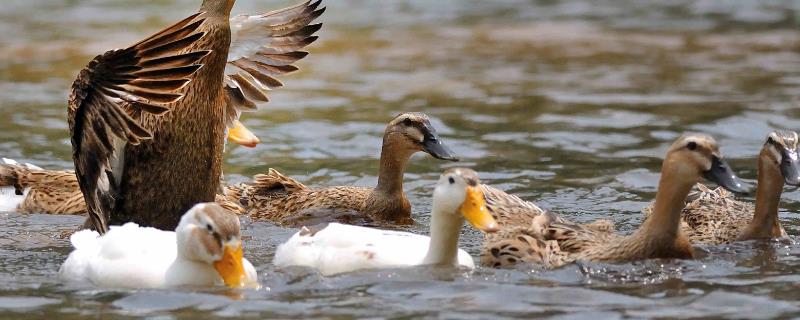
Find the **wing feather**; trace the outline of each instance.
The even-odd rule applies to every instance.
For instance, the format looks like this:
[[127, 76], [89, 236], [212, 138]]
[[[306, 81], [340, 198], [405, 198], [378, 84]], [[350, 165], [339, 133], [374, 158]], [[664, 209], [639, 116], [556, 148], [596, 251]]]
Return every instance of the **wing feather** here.
[[226, 124], [231, 125], [240, 115], [242, 111], [255, 110], [256, 104], [269, 101], [267, 93], [271, 89], [283, 86], [282, 82], [274, 77], [297, 71], [298, 67], [291, 64], [307, 56], [309, 52], [299, 51], [318, 39], [313, 34], [320, 30], [322, 24], [309, 24], [326, 11], [324, 7], [320, 8], [321, 0], [304, 2], [294, 6], [258, 15], [240, 15], [231, 19], [232, 41], [225, 73], [225, 80], [227, 97]]
[[73, 84], [69, 102], [68, 115], [74, 161], [79, 184], [88, 208], [89, 217], [93, 227], [101, 233], [107, 232], [107, 220], [114, 201], [113, 171], [110, 164], [125, 143], [134, 145], [151, 138], [152, 134], [131, 116], [139, 112], [159, 114], [169, 111], [169, 104], [181, 99], [182, 94], [176, 91], [188, 84], [193, 74], [202, 66], [199, 62], [209, 51], [180, 53], [204, 35], [197, 28], [204, 22], [196, 14], [143, 40], [128, 48], [109, 51], [96, 57], [81, 71]]

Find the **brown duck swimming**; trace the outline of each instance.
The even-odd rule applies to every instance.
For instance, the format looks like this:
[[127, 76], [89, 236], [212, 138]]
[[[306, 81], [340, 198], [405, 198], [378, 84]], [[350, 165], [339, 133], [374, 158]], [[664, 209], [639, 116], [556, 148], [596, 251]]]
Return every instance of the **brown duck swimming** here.
[[255, 102], [267, 102], [266, 90], [282, 85], [274, 76], [297, 70], [291, 63], [307, 55], [299, 50], [317, 39], [312, 36], [322, 25], [308, 25], [324, 11], [315, 1], [261, 15], [229, 17], [234, 0], [204, 0], [198, 13], [126, 49], [110, 51], [95, 58], [79, 75], [72, 87], [68, 113], [76, 174], [87, 204], [91, 226], [103, 233], [109, 225], [132, 221], [141, 225], [173, 230], [183, 214], [196, 203], [213, 201], [219, 185], [226, 128], [234, 125], [241, 111], [255, 108]]
[[[778, 218], [778, 209], [784, 184], [796, 186], [800, 184], [800, 161], [798, 157], [798, 134], [792, 131], [775, 131], [770, 133], [758, 157], [758, 181], [756, 193], [755, 205], [749, 202], [738, 201], [733, 198], [732, 194], [721, 188], [712, 190], [700, 184], [697, 185], [698, 190], [691, 193], [683, 210], [682, 229], [692, 243], [713, 244], [722, 244], [737, 241], [760, 239], [785, 238], [787, 235]], [[647, 216], [652, 215], [652, 205], [643, 210]]]
[[254, 219], [281, 220], [300, 218], [305, 214], [324, 215], [337, 211], [352, 212], [372, 220], [406, 224], [411, 222], [411, 206], [403, 190], [403, 173], [409, 159], [416, 152], [423, 151], [438, 159], [457, 161], [455, 155], [441, 141], [426, 115], [422, 113], [403, 113], [394, 118], [386, 128], [383, 140], [377, 186], [373, 188], [346, 186], [338, 186], [313, 189], [272, 169], [266, 174], [255, 175], [253, 182], [230, 187], [227, 196], [232, 202], [241, 204]]
[[690, 259], [695, 255], [689, 241], [679, 228], [683, 204], [692, 187], [704, 178], [710, 180], [731, 191], [744, 192], [748, 191], [723, 160], [715, 140], [711, 136], [700, 134], [687, 134], [676, 140], [668, 151], [663, 164], [652, 217], [648, 219], [631, 235], [625, 236], [568, 222], [550, 212], [537, 216], [530, 225], [503, 229], [495, 236], [487, 239], [482, 254], [482, 264], [496, 267], [509, 266], [521, 262], [539, 264], [549, 267], [557, 267], [578, 260], [609, 262], [622, 262], [656, 258], [673, 258]]
[[62, 170], [45, 170], [30, 164], [21, 164], [9, 159], [4, 158], [0, 166], [0, 186], [12, 186], [16, 195], [25, 196], [18, 199], [5, 199], [3, 201], [16, 202], [16, 211], [26, 213], [71, 214], [77, 215], [86, 213], [86, 206], [75, 175], [74, 171]]

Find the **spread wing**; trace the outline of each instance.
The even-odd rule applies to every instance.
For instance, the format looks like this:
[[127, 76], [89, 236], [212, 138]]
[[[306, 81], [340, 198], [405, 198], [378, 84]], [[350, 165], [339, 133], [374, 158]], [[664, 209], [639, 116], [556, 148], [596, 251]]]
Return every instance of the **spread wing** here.
[[141, 112], [160, 114], [168, 111], [168, 105], [180, 99], [183, 95], [177, 91], [190, 82], [190, 78], [202, 65], [197, 62], [206, 55], [208, 51], [180, 53], [204, 35], [196, 29], [204, 22], [196, 14], [128, 48], [109, 51], [95, 58], [81, 71], [73, 84], [69, 101], [68, 116], [75, 168], [78, 181], [88, 207], [88, 212], [93, 227], [102, 234], [107, 230], [108, 215], [114, 198], [111, 162], [117, 159], [115, 155], [127, 143], [134, 145], [152, 137], [151, 133], [140, 125], [135, 118]]
[[309, 1], [294, 6], [258, 15], [238, 15], [231, 19], [232, 40], [225, 72], [225, 88], [228, 100], [225, 123], [230, 126], [233, 120], [238, 119], [242, 111], [255, 110], [257, 102], [268, 102], [267, 92], [273, 88], [280, 87], [284, 84], [274, 77], [298, 70], [292, 63], [304, 58], [309, 53], [300, 50], [318, 39], [313, 34], [320, 30], [322, 23], [309, 25], [326, 10], [319, 7], [321, 0]]

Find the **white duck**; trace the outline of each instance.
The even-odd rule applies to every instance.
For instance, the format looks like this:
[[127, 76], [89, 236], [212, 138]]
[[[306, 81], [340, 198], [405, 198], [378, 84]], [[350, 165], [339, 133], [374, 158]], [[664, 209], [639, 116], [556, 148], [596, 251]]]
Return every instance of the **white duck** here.
[[183, 215], [175, 232], [160, 230], [131, 223], [111, 227], [109, 232], [100, 237], [96, 231], [84, 230], [71, 235], [71, 241], [75, 249], [60, 268], [60, 277], [65, 280], [82, 282], [104, 287], [127, 288], [158, 288], [180, 286], [207, 286], [224, 284], [230, 287], [257, 286], [257, 274], [252, 264], [242, 257], [242, 246], [240, 238], [240, 224], [237, 216], [214, 203], [202, 203], [194, 206]]
[[434, 191], [430, 227], [430, 237], [410, 233], [331, 223], [319, 228], [303, 228], [278, 247], [273, 263], [278, 266], [304, 266], [314, 268], [324, 275], [330, 275], [364, 269], [403, 267], [421, 265], [447, 265], [474, 268], [473, 258], [466, 252], [457, 247], [461, 228], [465, 219], [477, 228], [485, 232], [493, 232], [497, 230], [497, 225], [485, 205], [477, 174], [473, 170], [462, 168], [454, 168], [446, 171], [442, 174]]

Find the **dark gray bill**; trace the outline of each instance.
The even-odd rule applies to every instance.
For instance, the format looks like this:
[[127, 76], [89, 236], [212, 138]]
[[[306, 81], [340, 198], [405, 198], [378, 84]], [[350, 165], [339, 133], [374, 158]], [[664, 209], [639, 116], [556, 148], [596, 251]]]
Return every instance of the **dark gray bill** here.
[[459, 159], [452, 150], [451, 150], [434, 134], [425, 135], [425, 137], [421, 144], [424, 151], [428, 153], [432, 156], [438, 159], [444, 160], [455, 161], [459, 161]]
[[713, 155], [712, 160], [712, 164], [711, 168], [703, 173], [704, 177], [709, 180], [716, 183], [726, 189], [732, 192], [742, 194], [748, 194], [751, 192], [751, 188], [738, 178], [725, 161]]
[[796, 152], [788, 151], [784, 151], [782, 154], [782, 160], [780, 166], [781, 172], [785, 180], [786, 185], [787, 184], [796, 186], [800, 184], [800, 161]]

